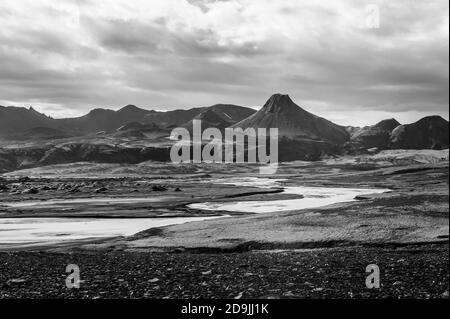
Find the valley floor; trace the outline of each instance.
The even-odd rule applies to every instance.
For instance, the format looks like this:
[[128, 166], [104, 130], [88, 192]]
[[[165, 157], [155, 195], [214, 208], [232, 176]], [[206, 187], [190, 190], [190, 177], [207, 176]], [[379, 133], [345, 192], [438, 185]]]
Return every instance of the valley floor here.
[[[150, 229], [131, 236], [111, 238], [88, 242], [84, 241], [22, 249], [3, 244], [0, 248], [0, 298], [30, 297], [35, 298], [112, 298], [116, 297], [135, 298], [374, 298], [448, 298], [449, 282], [449, 178], [448, 151], [446, 160], [424, 162], [401, 158], [381, 158], [368, 160], [341, 159], [309, 164], [300, 162], [281, 165], [277, 175], [270, 180], [282, 180], [282, 187], [296, 186], [389, 189], [384, 193], [365, 194], [355, 201], [338, 203], [324, 207], [260, 214], [196, 210], [188, 207], [191, 203], [282, 200], [300, 198], [295, 195], [280, 193], [280, 188], [263, 189], [244, 183], [239, 186], [217, 184], [217, 179], [239, 176], [258, 180], [258, 175], [249, 167], [171, 167], [154, 164], [124, 167], [89, 164], [61, 166], [14, 172], [7, 175], [9, 189], [0, 194], [0, 216], [4, 218], [43, 217], [103, 218], [213, 216], [231, 213], [231, 217]], [[81, 272], [81, 288], [76, 290], [65, 289], [65, 266], [77, 263]], [[370, 290], [365, 286], [366, 266], [374, 263], [380, 268], [381, 288]], [[121, 203], [95, 202], [105, 197], [118, 199], [143, 197], [154, 198], [152, 202], [127, 201]], [[56, 199], [78, 199], [87, 197], [92, 201], [77, 203], [52, 203]], [[22, 205], [28, 201], [42, 204]], [[94, 171], [102, 176], [93, 178]]]

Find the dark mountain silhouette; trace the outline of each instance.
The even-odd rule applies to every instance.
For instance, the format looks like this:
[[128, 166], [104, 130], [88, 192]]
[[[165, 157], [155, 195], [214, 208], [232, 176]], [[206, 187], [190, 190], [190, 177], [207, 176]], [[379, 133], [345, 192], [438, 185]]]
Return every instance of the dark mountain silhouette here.
[[294, 103], [288, 95], [275, 94], [268, 100], [261, 110], [240, 122], [234, 125], [234, 127], [240, 127], [244, 129], [249, 128], [278, 128], [279, 135], [289, 139], [302, 140], [308, 140], [318, 142], [323, 142], [339, 145], [344, 143], [351, 137], [344, 127], [340, 126], [306, 111]]
[[414, 123], [405, 125], [401, 125], [394, 129], [390, 138], [390, 148], [399, 149], [447, 149], [449, 146], [449, 122], [441, 117], [439, 116], [428, 116]]
[[58, 120], [57, 121], [64, 123], [64, 126], [81, 135], [86, 134], [93, 133], [101, 131], [112, 132], [118, 128], [131, 122], [138, 121], [142, 121], [145, 116], [154, 112], [154, 111], [142, 109], [133, 105], [129, 105], [117, 111], [106, 109], [95, 109], [88, 113], [88, 114], [81, 117]]
[[54, 119], [51, 118], [34, 110], [31, 106], [29, 109], [20, 107], [6, 107], [0, 106], [0, 135], [14, 135], [19, 132], [23, 132], [31, 129], [37, 127], [43, 127], [56, 128], [57, 124]]
[[[46, 135], [52, 135], [50, 129], [61, 131], [55, 136], [80, 136], [100, 132], [111, 133], [115, 133], [117, 129], [132, 123], [139, 123], [147, 126], [145, 129], [149, 130], [151, 125], [157, 124], [158, 128], [167, 129], [185, 124], [201, 113], [209, 110], [213, 113], [222, 118], [230, 125], [235, 123], [255, 112], [252, 109], [233, 105], [218, 104], [210, 107], [196, 108], [185, 110], [178, 110], [165, 112], [161, 112], [139, 108], [133, 105], [128, 105], [117, 111], [99, 108], [94, 109], [84, 116], [74, 118], [54, 119], [38, 112], [31, 108], [30, 109], [15, 107], [4, 107], [0, 106], [0, 136], [5, 136], [15, 138], [19, 138], [30, 137], [33, 132], [29, 130], [40, 128], [40, 132], [35, 136]], [[48, 129], [46, 134], [42, 134], [44, 129]]]
[[232, 126], [235, 128], [240, 128], [244, 129], [251, 128], [278, 128], [279, 138], [279, 161], [304, 160], [317, 160], [327, 154], [340, 153], [340, 146], [349, 140], [350, 136], [345, 127], [340, 126], [325, 119], [317, 116], [303, 109], [294, 103], [288, 95], [276, 94], [271, 97], [259, 111], [245, 119]]
[[351, 134], [351, 144], [356, 147], [360, 147], [368, 149], [372, 148], [387, 149], [389, 144], [391, 134], [394, 129], [400, 125], [398, 121], [394, 119], [388, 119], [380, 122], [375, 125], [361, 128], [353, 130]]

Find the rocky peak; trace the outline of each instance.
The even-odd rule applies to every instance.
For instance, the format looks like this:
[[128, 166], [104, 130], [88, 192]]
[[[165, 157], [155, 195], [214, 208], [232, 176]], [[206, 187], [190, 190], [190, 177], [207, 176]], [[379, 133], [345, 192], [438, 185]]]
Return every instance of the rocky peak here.
[[394, 130], [395, 128], [401, 125], [396, 119], [392, 118], [393, 119], [388, 119], [381, 121], [375, 125], [375, 127], [381, 129], [385, 130], [390, 131]]
[[289, 96], [290, 95], [278, 94], [273, 94], [269, 99], [263, 107], [264, 110], [269, 113], [280, 113], [297, 108], [299, 108], [292, 100]]

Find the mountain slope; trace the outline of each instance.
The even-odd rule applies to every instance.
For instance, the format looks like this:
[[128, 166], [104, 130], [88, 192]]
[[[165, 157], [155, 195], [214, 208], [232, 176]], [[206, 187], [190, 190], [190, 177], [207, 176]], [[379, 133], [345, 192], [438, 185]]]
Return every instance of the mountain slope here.
[[449, 148], [449, 122], [439, 116], [429, 116], [411, 124], [398, 126], [392, 133], [390, 139], [390, 148], [399, 149], [444, 149]]
[[87, 114], [81, 117], [75, 118], [62, 119], [57, 121], [64, 124], [64, 126], [81, 135], [101, 131], [111, 132], [116, 130], [118, 128], [131, 122], [142, 121], [146, 115], [154, 113], [154, 111], [142, 109], [133, 105], [129, 105], [117, 111], [106, 109], [94, 109]]
[[178, 110], [163, 112], [156, 112], [146, 115], [143, 121], [146, 123], [150, 123], [151, 122], [156, 123], [159, 127], [163, 128], [167, 128], [178, 127], [182, 125], [192, 119], [199, 114], [205, 109], [203, 108], [193, 108], [188, 110]]
[[385, 149], [387, 148], [389, 143], [391, 134], [393, 130], [401, 124], [397, 120], [393, 119], [388, 119], [380, 122], [375, 125], [365, 127], [358, 129], [351, 133], [351, 144], [359, 146], [368, 149], [376, 147], [376, 148]]
[[261, 110], [232, 126], [244, 129], [249, 128], [278, 128], [280, 136], [290, 139], [299, 140], [307, 140], [319, 142], [325, 142], [338, 145], [345, 143], [350, 138], [349, 134], [344, 127], [335, 124], [325, 119], [308, 112], [297, 105], [292, 101], [288, 95], [275, 94], [268, 100]]
[[193, 126], [193, 120], [200, 120], [201, 122], [202, 130], [209, 128], [217, 128], [222, 131], [226, 128], [229, 127], [255, 113], [256, 111], [252, 109], [234, 105], [218, 104], [213, 106], [205, 108], [205, 109], [191, 120], [181, 126], [186, 128], [191, 131]]
[[217, 104], [209, 107], [194, 108], [186, 110], [178, 110], [163, 112], [155, 112], [145, 116], [144, 122], [152, 122], [163, 128], [184, 127], [192, 127], [192, 119], [198, 119], [204, 121], [202, 124], [203, 127], [216, 127], [212, 124], [217, 123], [221, 125], [227, 123], [230, 125], [240, 121], [256, 112], [252, 109], [240, 106], [228, 104]]
[[0, 106], [0, 135], [15, 135], [19, 132], [27, 131], [34, 128], [39, 127], [57, 128], [58, 125], [55, 120], [47, 116], [36, 111], [32, 108], [27, 109], [20, 107], [6, 107]]

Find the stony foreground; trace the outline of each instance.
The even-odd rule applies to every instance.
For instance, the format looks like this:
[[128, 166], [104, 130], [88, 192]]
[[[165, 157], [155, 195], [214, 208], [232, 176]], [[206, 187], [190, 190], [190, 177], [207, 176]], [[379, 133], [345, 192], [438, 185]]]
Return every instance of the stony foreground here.
[[[339, 248], [320, 250], [253, 252], [226, 254], [182, 254], [119, 252], [73, 253], [37, 253], [30, 252], [0, 253], [0, 298], [215, 298], [449, 298], [449, 248], [448, 244], [369, 248], [365, 247]], [[81, 283], [80, 289], [67, 289], [65, 285], [66, 275], [65, 271], [68, 264], [76, 264], [80, 267]], [[374, 263], [380, 267], [381, 288], [369, 290], [366, 286], [366, 266]]]
[[[335, 163], [297, 164], [282, 165], [276, 178], [285, 179], [283, 186], [380, 188], [391, 190], [383, 194], [358, 196], [357, 200], [318, 208], [266, 214], [236, 214], [232, 217], [147, 230], [133, 236], [72, 244], [66, 247], [41, 247], [42, 252], [0, 252], [0, 298], [287, 298], [449, 298], [449, 232], [448, 151], [443, 159], [432, 158], [425, 164], [423, 154], [413, 160], [401, 156], [389, 163], [384, 156], [367, 160], [339, 159]], [[5, 177], [3, 190], [0, 194], [0, 216], [13, 218], [22, 217], [125, 217], [196, 216], [219, 213], [190, 209], [187, 204], [209, 201], [273, 200], [287, 199], [279, 189], [263, 189], [245, 186], [221, 185], [216, 179], [240, 176], [251, 177], [250, 168], [238, 166], [226, 173], [216, 167], [169, 167], [164, 166], [108, 167], [81, 164], [35, 171], [21, 171]], [[115, 205], [95, 203], [95, 211], [91, 204], [78, 204], [62, 208], [50, 203], [55, 199], [96, 198], [118, 198], [123, 196], [153, 198], [153, 202]], [[65, 287], [66, 267], [69, 263], [78, 265], [81, 271], [81, 288], [69, 290]], [[376, 263], [381, 271], [381, 289], [366, 288], [366, 266]], [[40, 201], [47, 205], [19, 207], [31, 201]], [[99, 171], [109, 172], [95, 178], [86, 177]], [[116, 176], [119, 168], [125, 175], [121, 177]], [[14, 249], [3, 244], [3, 251]], [[8, 201], [17, 205], [7, 206]]]

